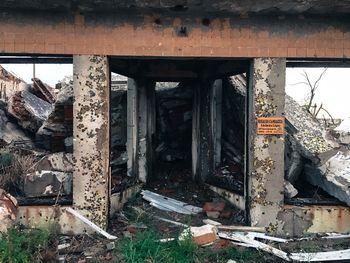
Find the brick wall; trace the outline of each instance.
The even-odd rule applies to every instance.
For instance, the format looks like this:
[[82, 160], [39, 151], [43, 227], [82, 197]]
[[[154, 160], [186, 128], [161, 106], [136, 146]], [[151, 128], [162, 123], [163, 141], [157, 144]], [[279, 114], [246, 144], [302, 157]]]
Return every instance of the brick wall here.
[[2, 17], [0, 21], [0, 53], [7, 54], [11, 53], [64, 54], [95, 54], [125, 56], [174, 56], [195, 57], [199, 56], [212, 57], [273, 57], [302, 58], [350, 58], [350, 22], [326, 18], [310, 19], [300, 18], [241, 18], [237, 17], [223, 18], [208, 18], [204, 24], [202, 17], [183, 18], [155, 16], [123, 16], [103, 14], [85, 16], [81, 15], [54, 17], [47, 14], [43, 16], [28, 16], [12, 15], [11, 19]]

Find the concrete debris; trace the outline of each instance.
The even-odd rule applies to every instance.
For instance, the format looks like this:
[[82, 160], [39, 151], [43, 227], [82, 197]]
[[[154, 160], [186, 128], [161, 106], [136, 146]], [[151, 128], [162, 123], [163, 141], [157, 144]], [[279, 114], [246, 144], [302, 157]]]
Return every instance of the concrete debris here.
[[58, 153], [54, 153], [46, 155], [39, 160], [31, 169], [40, 172], [43, 170], [54, 171], [58, 171], [62, 172], [71, 173], [73, 172], [73, 154], [69, 153], [60, 152]]
[[334, 129], [335, 135], [335, 136], [340, 143], [343, 144], [350, 144], [350, 117], [346, 119], [339, 125], [339, 126]]
[[298, 191], [290, 182], [285, 180], [284, 183], [284, 195], [285, 197], [290, 199], [291, 198], [295, 197], [298, 193]]
[[23, 90], [23, 91], [15, 93], [11, 99], [8, 105], [8, 113], [17, 120], [18, 124], [23, 128], [33, 133], [36, 133], [43, 123], [48, 117], [51, 112], [52, 112], [53, 106], [49, 103], [37, 97], [33, 94], [28, 91], [28, 89]]
[[297, 129], [297, 132], [293, 135], [304, 148], [310, 152], [314, 154], [319, 154], [333, 149], [337, 145], [326, 137], [326, 129], [315, 119], [308, 113], [293, 99], [290, 96], [286, 95], [285, 100], [286, 117], [291, 124]]
[[41, 171], [36, 171], [32, 173], [27, 174], [24, 179], [23, 191], [26, 197], [54, 196], [63, 195], [72, 195], [72, 173], [63, 172], [55, 171], [49, 171], [43, 170]]
[[0, 109], [0, 139], [3, 143], [8, 145], [9, 144], [17, 142], [21, 142], [25, 144], [28, 148], [33, 148], [34, 144], [32, 140], [16, 123], [10, 122], [6, 115], [4, 110]]
[[163, 196], [147, 190], [145, 190], [141, 192], [142, 198], [150, 202], [150, 205], [165, 211], [170, 211], [179, 213], [184, 214], [196, 214], [202, 212], [202, 208], [196, 207], [177, 200]]
[[61, 151], [72, 152], [73, 148], [69, 140], [73, 135], [73, 81], [69, 78], [64, 78], [59, 84], [60, 89], [57, 95], [56, 101], [53, 107], [54, 107], [51, 113], [36, 134], [37, 146], [53, 152]]
[[13, 225], [16, 219], [16, 214], [18, 206], [17, 204], [17, 200], [11, 195], [6, 192], [2, 189], [0, 189], [0, 233], [5, 232]]
[[201, 246], [203, 245], [207, 245], [213, 243], [218, 238], [217, 233], [217, 231], [215, 227], [211, 225], [202, 225], [204, 226], [196, 227], [190, 227], [186, 229], [181, 233], [179, 237], [179, 241], [182, 241], [187, 239], [185, 238], [191, 237], [194, 243]]
[[38, 97], [47, 102], [51, 104], [53, 104], [55, 101], [55, 94], [53, 88], [43, 83], [40, 79], [36, 78], [32, 78], [33, 84], [31, 87], [31, 92]]
[[71, 214], [90, 227], [108, 239], [114, 240], [118, 237], [111, 235], [98, 226], [82, 215], [73, 209], [69, 207], [70, 208], [66, 208], [66, 213], [67, 211], [70, 215]]
[[310, 165], [305, 165], [305, 174], [306, 180], [312, 184], [321, 188], [329, 194], [333, 196], [350, 206], [350, 187], [349, 189], [350, 181], [350, 150], [340, 151], [335, 155], [328, 159], [329, 160], [319, 167], [315, 167]]

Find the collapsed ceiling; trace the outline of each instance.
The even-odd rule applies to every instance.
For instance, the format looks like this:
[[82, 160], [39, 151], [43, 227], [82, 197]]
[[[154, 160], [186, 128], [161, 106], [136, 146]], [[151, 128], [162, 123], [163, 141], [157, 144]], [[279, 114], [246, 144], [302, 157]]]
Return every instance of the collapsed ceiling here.
[[256, 14], [260, 15], [275, 14], [291, 15], [304, 14], [329, 15], [350, 14], [350, 0], [266, 0], [262, 1], [250, 0], [143, 0], [72, 0], [2, 0], [0, 3], [0, 10], [31, 10], [54, 11], [65, 11], [69, 10], [86, 12], [97, 11], [113, 11], [117, 11], [121, 9], [146, 10], [173, 11], [211, 13], [224, 12], [238, 15], [245, 14]]

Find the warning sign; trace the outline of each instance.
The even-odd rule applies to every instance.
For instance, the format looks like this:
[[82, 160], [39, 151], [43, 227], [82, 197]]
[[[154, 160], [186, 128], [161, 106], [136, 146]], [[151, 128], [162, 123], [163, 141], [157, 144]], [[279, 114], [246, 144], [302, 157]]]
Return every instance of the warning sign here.
[[285, 121], [283, 117], [272, 117], [270, 118], [257, 118], [257, 134], [260, 135], [283, 135], [284, 133], [284, 123]]

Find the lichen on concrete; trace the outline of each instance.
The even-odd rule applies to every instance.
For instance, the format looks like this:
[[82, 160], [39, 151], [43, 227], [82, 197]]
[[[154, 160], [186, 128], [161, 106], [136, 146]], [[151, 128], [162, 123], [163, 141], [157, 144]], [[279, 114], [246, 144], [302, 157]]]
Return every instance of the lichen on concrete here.
[[107, 57], [103, 56], [80, 56], [74, 56], [74, 77], [73, 81], [75, 101], [74, 102], [74, 154], [75, 166], [73, 180], [73, 206], [95, 223], [104, 228], [107, 227], [109, 187], [109, 90], [109, 71]]

